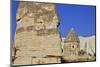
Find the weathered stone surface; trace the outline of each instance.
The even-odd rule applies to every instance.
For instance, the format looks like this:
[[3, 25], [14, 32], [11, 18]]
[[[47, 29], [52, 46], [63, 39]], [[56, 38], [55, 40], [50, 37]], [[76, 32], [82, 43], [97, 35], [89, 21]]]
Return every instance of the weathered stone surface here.
[[[55, 5], [53, 4], [40, 3], [28, 2], [20, 2], [20, 3], [17, 14], [17, 25], [15, 39], [15, 43], [14, 47], [16, 48], [16, 54], [15, 56], [16, 58], [14, 62], [15, 66], [17, 64], [22, 65], [31, 64], [54, 63], [59, 63], [61, 62], [60, 58], [57, 58], [61, 56], [62, 56], [61, 49], [61, 41], [58, 28], [57, 27], [59, 22], [57, 14], [55, 9]], [[53, 56], [52, 58], [48, 56]], [[43, 58], [46, 57], [48, 58]]]
[[71, 29], [71, 30], [65, 40], [63, 48], [63, 60], [68, 62], [69, 61], [78, 61], [78, 55], [79, 57], [78, 53], [80, 50], [80, 44], [78, 43], [80, 43], [79, 39], [74, 30], [75, 29]]
[[54, 57], [49, 57], [47, 58], [32, 58], [33, 60], [32, 59], [32, 64], [42, 64], [55, 63], [61, 63], [61, 62], [60, 58]]
[[14, 63], [16, 63], [16, 65], [24, 65], [28, 64], [26, 65], [31, 64], [42, 64], [55, 63], [61, 63], [61, 59], [58, 57], [52, 57], [40, 58], [28, 57], [17, 57], [19, 58], [15, 59]]
[[27, 56], [23, 57], [22, 55], [21, 57], [17, 57], [14, 61], [14, 64], [17, 65], [26, 65], [31, 64], [31, 57]]

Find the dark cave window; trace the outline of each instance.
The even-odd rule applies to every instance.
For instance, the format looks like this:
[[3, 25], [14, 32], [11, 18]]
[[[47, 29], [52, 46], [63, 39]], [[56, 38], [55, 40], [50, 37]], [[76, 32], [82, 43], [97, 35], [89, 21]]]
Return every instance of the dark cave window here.
[[71, 47], [74, 48], [74, 45]]
[[41, 20], [39, 23], [43, 23]]

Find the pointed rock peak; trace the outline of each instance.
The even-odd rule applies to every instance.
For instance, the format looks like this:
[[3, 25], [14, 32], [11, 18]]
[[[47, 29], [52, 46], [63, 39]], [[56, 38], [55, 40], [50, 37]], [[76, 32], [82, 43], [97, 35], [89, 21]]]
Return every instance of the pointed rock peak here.
[[65, 42], [79, 42], [79, 39], [75, 31], [74, 32], [74, 28], [71, 28], [71, 29], [67, 36], [65, 40]]
[[75, 33], [75, 32], [74, 28], [71, 28], [69, 34], [71, 33]]
[[74, 28], [71, 28], [71, 31], [74, 31]]

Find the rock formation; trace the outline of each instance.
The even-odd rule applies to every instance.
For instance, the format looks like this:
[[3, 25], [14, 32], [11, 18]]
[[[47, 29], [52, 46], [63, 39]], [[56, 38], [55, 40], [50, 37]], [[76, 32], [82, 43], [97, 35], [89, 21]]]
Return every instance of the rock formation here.
[[[95, 53], [96, 55], [96, 50], [95, 52], [96, 48], [95, 39], [95, 35], [91, 35], [93, 36], [88, 36], [86, 37], [82, 36], [78, 36], [78, 37], [80, 41], [79, 46], [80, 44], [80, 49], [78, 57], [79, 58], [75, 61], [94, 61], [96, 58]], [[67, 55], [63, 54], [65, 53], [68, 54], [65, 52], [68, 52], [68, 49], [67, 51], [65, 50], [66, 46], [65, 46], [68, 42], [69, 41], [65, 42], [63, 42], [67, 40], [66, 39], [65, 37], [62, 38], [62, 42], [63, 56], [62, 57], [64, 57], [64, 56], [65, 55], [65, 56], [66, 57], [68, 57]], [[71, 62], [69, 61], [73, 62], [74, 60], [73, 59], [71, 60], [68, 58], [66, 58], [68, 59], [64, 58], [63, 59], [65, 62]], [[81, 51], [81, 56], [80, 54]], [[69, 40], [71, 40], [70, 38]], [[70, 49], [72, 49], [71, 47]], [[70, 52], [69, 51], [69, 53], [70, 53]], [[70, 56], [71, 56], [71, 55], [70, 54]], [[67, 60], [68, 61], [66, 61], [66, 60]]]
[[15, 56], [16, 58], [14, 59], [14, 63], [15, 65], [19, 65], [36, 64], [40, 64], [57, 63], [61, 63], [61, 61], [60, 57], [62, 56], [61, 51], [61, 41], [59, 33], [58, 27], [57, 27], [59, 23], [58, 17], [55, 9], [55, 4], [40, 3], [28, 2], [27, 2], [23, 1], [25, 2], [20, 2], [20, 3], [17, 13], [17, 18], [16, 16], [17, 21], [16, 23], [17, 25], [15, 37], [15, 42], [14, 46], [15, 50]]
[[80, 42], [80, 48], [81, 50], [85, 50], [84, 45], [85, 47], [85, 42], [87, 45], [87, 53], [89, 53], [93, 55], [93, 53], [95, 53], [96, 44], [95, 41], [96, 37], [95, 39], [95, 35], [91, 36], [85, 37], [82, 36], [79, 36]]
[[80, 41], [73, 28], [72, 28], [69, 33], [65, 40], [64, 39], [63, 52], [63, 57], [62, 57], [65, 62], [72, 61], [78, 61], [78, 53], [80, 50], [80, 43], [79, 45]]

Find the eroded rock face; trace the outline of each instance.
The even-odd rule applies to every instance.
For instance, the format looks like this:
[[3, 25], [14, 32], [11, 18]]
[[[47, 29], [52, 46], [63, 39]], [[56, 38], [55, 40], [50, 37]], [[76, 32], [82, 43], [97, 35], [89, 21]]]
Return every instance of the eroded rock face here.
[[63, 49], [63, 56], [62, 57], [65, 62], [67, 62], [78, 61], [79, 54], [78, 53], [80, 50], [80, 41], [78, 37], [73, 28], [72, 28], [69, 33], [64, 42]]
[[59, 63], [61, 62], [60, 57], [62, 55], [61, 52], [61, 41], [58, 29], [58, 27], [57, 27], [59, 22], [57, 14], [55, 8], [55, 4], [40, 3], [28, 2], [20, 2], [20, 3], [17, 13], [17, 18], [16, 16], [17, 22], [16, 21], [17, 25], [15, 39], [15, 44], [14, 46], [16, 50], [15, 55], [16, 59], [14, 60], [14, 64], [17, 65], [36, 64], [40, 64], [53, 63]]

